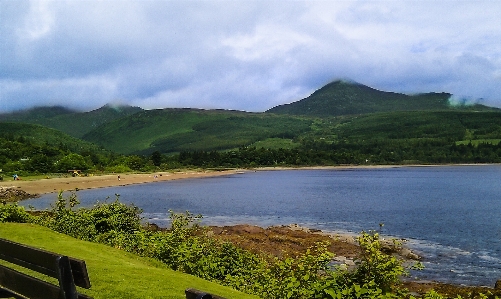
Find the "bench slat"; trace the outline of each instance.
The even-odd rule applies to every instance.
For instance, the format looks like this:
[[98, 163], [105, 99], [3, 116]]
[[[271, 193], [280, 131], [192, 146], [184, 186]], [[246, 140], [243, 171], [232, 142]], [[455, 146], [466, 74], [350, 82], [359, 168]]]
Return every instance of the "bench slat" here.
[[225, 298], [215, 295], [204, 292], [196, 289], [190, 288], [185, 290], [186, 299], [196, 299], [200, 298], [205, 299], [225, 299]]
[[[21, 298], [19, 295], [30, 298], [37, 299], [47, 299], [62, 298], [61, 289], [57, 286], [27, 275], [12, 269], [0, 265], [0, 298], [6, 298], [10, 297]], [[93, 299], [93, 298], [83, 294], [78, 294], [77, 299]], [[2, 290], [2, 287], [10, 290], [18, 294], [13, 294], [6, 290]]]
[[0, 254], [0, 258], [9, 262], [44, 274], [52, 277], [57, 278], [56, 258], [60, 256], [43, 250], [30, 247], [3, 239], [0, 239], [0, 246], [1, 250]]
[[83, 288], [89, 289], [91, 286], [90, 279], [87, 270], [85, 261], [69, 257], [72, 273], [75, 285], [76, 285]]
[[21, 299], [25, 299], [24, 297], [18, 296], [14, 294], [12, 294], [12, 293], [5, 290], [0, 289], [0, 298], [10, 298]]
[[0, 286], [1, 286], [23, 296], [30, 298], [36, 299], [59, 298], [60, 293], [60, 289], [59, 287], [36, 278], [26, 275], [15, 270], [10, 269], [0, 265]]
[[[58, 278], [58, 270], [56, 260], [62, 256], [44, 250], [28, 246], [0, 238], [0, 247], [1, 249], [0, 258], [7, 261], [52, 277]], [[76, 285], [87, 289], [91, 287], [86, 266], [85, 261], [73, 258], [69, 258], [72, 271], [73, 279]]]

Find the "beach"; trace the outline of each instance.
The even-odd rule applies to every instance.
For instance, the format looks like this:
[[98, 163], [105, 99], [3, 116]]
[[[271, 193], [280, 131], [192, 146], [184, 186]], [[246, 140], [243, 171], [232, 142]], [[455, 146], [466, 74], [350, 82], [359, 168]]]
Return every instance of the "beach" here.
[[134, 184], [151, 183], [159, 181], [163, 181], [221, 176], [236, 174], [238, 170], [210, 171], [195, 171], [185, 170], [187, 171], [175, 172], [136, 173], [96, 175], [88, 176], [79, 176], [73, 177], [69, 175], [66, 177], [49, 177], [44, 179], [32, 180], [8, 180], [0, 181], [0, 187], [7, 188], [13, 188], [22, 190], [30, 194], [42, 194], [53, 193], [61, 191], [79, 190], [131, 185]]
[[[351, 165], [329, 166], [295, 167], [267, 167], [252, 169], [235, 169], [218, 171], [210, 170], [186, 170], [174, 172], [134, 173], [98, 174], [73, 177], [69, 174], [57, 177], [49, 177], [42, 179], [13, 180], [6, 178], [0, 182], [0, 187], [7, 188], [16, 188], [30, 194], [40, 194], [55, 193], [61, 191], [81, 190], [88, 189], [122, 186], [134, 184], [150, 183], [158, 181], [165, 181], [183, 179], [188, 179], [229, 175], [237, 174], [246, 171], [270, 171], [293, 170], [308, 170], [329, 169], [338, 170], [361, 169], [399, 168], [404, 167], [424, 167], [453, 166], [458, 164], [446, 165]], [[485, 165], [483, 164], [461, 164], [462, 166], [473, 165]], [[117, 177], [120, 176], [120, 181]]]

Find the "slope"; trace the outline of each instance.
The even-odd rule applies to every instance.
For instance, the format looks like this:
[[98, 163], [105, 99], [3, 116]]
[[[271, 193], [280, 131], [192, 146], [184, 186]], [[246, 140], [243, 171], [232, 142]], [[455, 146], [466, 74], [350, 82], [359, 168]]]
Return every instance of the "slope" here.
[[451, 106], [449, 103], [450, 94], [446, 93], [430, 93], [414, 95], [407, 95], [398, 93], [381, 91], [372, 88], [358, 83], [343, 81], [335, 81], [321, 88], [308, 97], [302, 100], [288, 104], [277, 106], [268, 110], [269, 113], [316, 116], [320, 117], [361, 114], [381, 112], [402, 111], [420, 111], [461, 109], [462, 110], [478, 110], [485, 111], [496, 109], [480, 105], [469, 106], [465, 105]]
[[393, 112], [366, 114], [359, 116], [348, 116], [332, 118], [318, 119], [313, 130], [303, 137], [312, 140], [321, 140], [328, 143], [336, 143], [340, 142], [361, 144], [372, 141], [386, 141], [397, 140], [408, 142], [415, 140], [441, 140], [450, 144], [454, 142], [475, 140], [498, 143], [501, 138], [501, 112], [441, 111], [404, 111], [402, 112]]
[[117, 249], [100, 244], [81, 241], [36, 225], [11, 223], [0, 223], [0, 236], [13, 241], [77, 258], [83, 259], [86, 263], [92, 285], [90, 290], [80, 289], [81, 292], [89, 295], [96, 299], [103, 298], [109, 299], [118, 298], [172, 298], [185, 299], [184, 290], [188, 288], [196, 288], [228, 298], [257, 298], [257, 297], [241, 293], [236, 291], [196, 277], [171, 270], [157, 261], [136, 256]]
[[108, 122], [142, 111], [142, 109], [138, 107], [115, 105], [108, 104], [98, 109], [87, 112], [80, 112], [59, 106], [51, 107], [39, 107], [21, 111], [5, 114], [0, 114], [0, 121], [7, 122], [17, 122], [38, 124], [64, 132], [74, 137], [80, 138], [87, 133], [102, 124]]
[[268, 115], [260, 113], [250, 113], [237, 111], [219, 110], [175, 109], [165, 109], [161, 110], [146, 110], [128, 117], [105, 124], [97, 128], [83, 137], [87, 141], [93, 142], [113, 151], [126, 154], [149, 154], [155, 151], [166, 153], [192, 150], [224, 150], [249, 145], [255, 142], [272, 139], [291, 139], [301, 133], [308, 131], [312, 122], [310, 119], [286, 116]]
[[57, 130], [34, 124], [0, 122], [0, 138], [4, 138], [10, 140], [21, 138], [32, 143], [32, 144], [41, 145], [45, 144], [53, 146], [63, 145], [73, 152], [94, 151], [100, 150], [100, 147], [96, 145], [71, 136], [67, 134]]

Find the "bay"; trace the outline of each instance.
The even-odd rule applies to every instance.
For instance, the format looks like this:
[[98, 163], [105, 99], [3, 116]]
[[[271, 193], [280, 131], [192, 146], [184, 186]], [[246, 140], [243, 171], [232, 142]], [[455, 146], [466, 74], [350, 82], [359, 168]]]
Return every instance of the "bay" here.
[[[425, 271], [412, 272], [412, 276], [422, 280], [432, 280], [470, 285], [492, 285], [501, 275], [501, 165], [480, 165], [475, 166], [455, 166], [333, 169], [309, 170], [251, 171], [231, 176], [184, 180], [79, 191], [78, 195], [82, 206], [91, 206], [97, 202], [112, 201], [118, 193], [122, 202], [132, 203], [143, 209], [145, 220], [164, 226], [168, 226], [168, 211], [200, 213], [204, 216], [204, 223], [212, 225], [227, 225], [245, 223], [263, 226], [297, 224], [326, 231], [359, 232], [380, 229], [379, 223], [384, 223], [382, 235], [408, 239], [406, 244], [424, 257]], [[37, 199], [23, 202], [25, 206], [31, 205], [39, 209], [47, 208], [56, 199], [53, 193]]]

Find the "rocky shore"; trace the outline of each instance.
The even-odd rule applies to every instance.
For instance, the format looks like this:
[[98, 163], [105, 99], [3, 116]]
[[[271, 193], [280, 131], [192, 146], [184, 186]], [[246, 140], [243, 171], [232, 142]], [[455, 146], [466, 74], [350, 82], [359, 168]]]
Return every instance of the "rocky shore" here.
[[26, 199], [35, 198], [39, 196], [39, 194], [31, 194], [26, 192], [26, 191], [19, 189], [15, 187], [8, 187], [0, 186], [0, 201], [3, 202], [13, 202]]
[[[255, 253], [264, 253], [279, 257], [288, 256], [297, 256], [303, 253], [317, 242], [327, 241], [331, 244], [327, 249], [335, 254], [334, 262], [343, 267], [351, 268], [355, 265], [355, 260], [360, 251], [355, 235], [327, 232], [302, 227], [295, 224], [284, 226], [274, 226], [266, 228], [246, 224], [229, 226], [210, 226], [210, 234], [219, 239], [231, 242], [242, 248], [249, 250]], [[403, 283], [403, 287], [408, 289], [415, 296], [419, 296], [433, 289], [443, 295], [455, 298], [459, 295], [465, 298], [475, 298], [471, 295], [482, 293], [501, 296], [501, 280], [493, 283], [493, 287], [462, 286], [430, 281], [414, 281], [408, 280]], [[392, 254], [410, 263], [422, 260], [420, 256], [405, 247], [405, 243], [396, 242], [392, 239], [382, 239], [383, 250], [388, 254]]]

